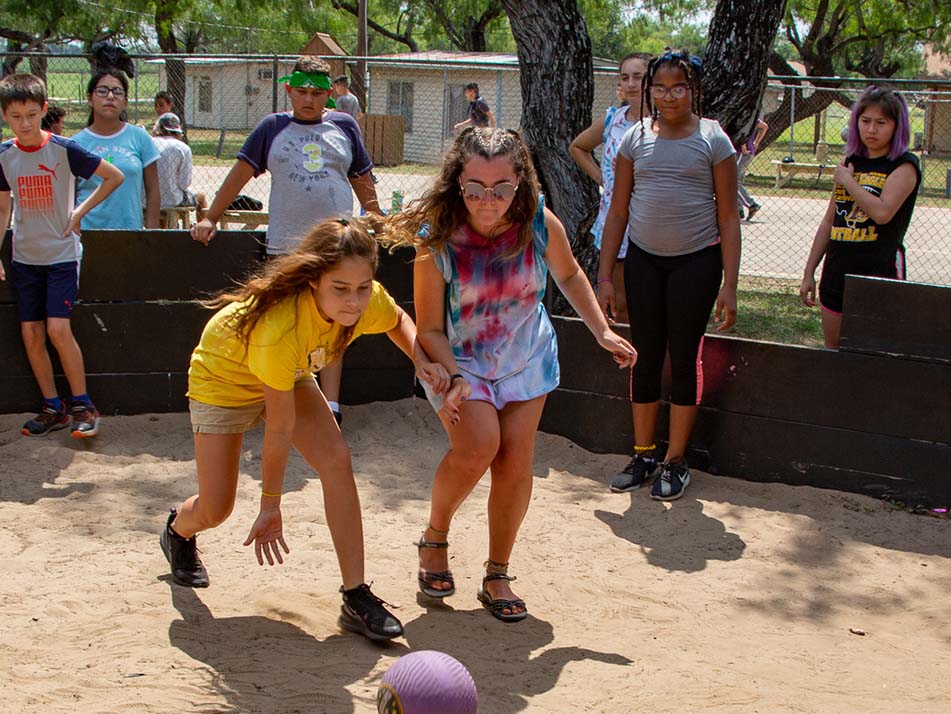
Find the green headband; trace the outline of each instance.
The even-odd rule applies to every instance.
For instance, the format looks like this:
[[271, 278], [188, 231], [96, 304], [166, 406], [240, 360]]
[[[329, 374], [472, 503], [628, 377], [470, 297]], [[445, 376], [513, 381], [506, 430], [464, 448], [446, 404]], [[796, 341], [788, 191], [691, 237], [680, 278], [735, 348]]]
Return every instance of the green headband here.
[[[294, 72], [278, 79], [277, 81], [296, 88], [313, 88], [331, 90], [332, 84], [328, 74], [321, 72], [304, 72], [300, 70], [295, 70]], [[333, 98], [328, 98], [326, 105], [329, 108], [336, 108]]]

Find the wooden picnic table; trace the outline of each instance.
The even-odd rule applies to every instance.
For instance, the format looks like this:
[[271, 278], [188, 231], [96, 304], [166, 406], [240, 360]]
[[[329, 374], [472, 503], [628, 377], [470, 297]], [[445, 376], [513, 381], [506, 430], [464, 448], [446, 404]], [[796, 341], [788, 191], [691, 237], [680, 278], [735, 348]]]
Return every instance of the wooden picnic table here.
[[792, 162], [785, 162], [778, 160], [772, 160], [771, 162], [776, 168], [776, 177], [774, 187], [778, 189], [789, 185], [794, 175], [801, 173], [815, 174], [817, 181], [822, 175], [824, 169], [834, 170], [834, 166], [820, 163]]

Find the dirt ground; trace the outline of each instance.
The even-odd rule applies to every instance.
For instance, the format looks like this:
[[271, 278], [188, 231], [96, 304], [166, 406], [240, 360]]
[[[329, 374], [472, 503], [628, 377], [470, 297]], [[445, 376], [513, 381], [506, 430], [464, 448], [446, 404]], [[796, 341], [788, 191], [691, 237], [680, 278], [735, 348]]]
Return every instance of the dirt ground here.
[[184, 413], [107, 418], [93, 443], [76, 443], [63, 431], [35, 441], [18, 434], [24, 415], [0, 415], [0, 642], [0, 711], [87, 714], [197, 712], [372, 714], [379, 678], [398, 657], [412, 650], [438, 649], [466, 664], [478, 685], [481, 714], [570, 712], [867, 712], [928, 714], [951, 711], [951, 521], [913, 515], [864, 497], [825, 490], [752, 483], [698, 472], [684, 499], [669, 505], [651, 501], [646, 491], [612, 495], [606, 485], [626, 457], [592, 454], [559, 437], [540, 434], [535, 463], [535, 496], [511, 562], [531, 617], [517, 625], [496, 622], [475, 600], [487, 538], [485, 508], [488, 478], [477, 488], [453, 522], [450, 553], [459, 591], [440, 606], [417, 595], [414, 540], [427, 520], [430, 479], [447, 443], [435, 416], [422, 399], [345, 408], [345, 425], [364, 508], [368, 577], [377, 593], [397, 605], [407, 636], [383, 647], [337, 629], [339, 578], [322, 508], [319, 483], [295, 454], [289, 465], [284, 503], [285, 533], [292, 552], [283, 567], [261, 568], [242, 544], [256, 512], [262, 432], [247, 437], [236, 511], [222, 527], [199, 537], [212, 586], [198, 592], [172, 585], [157, 539], [168, 509], [196, 489], [190, 430]]

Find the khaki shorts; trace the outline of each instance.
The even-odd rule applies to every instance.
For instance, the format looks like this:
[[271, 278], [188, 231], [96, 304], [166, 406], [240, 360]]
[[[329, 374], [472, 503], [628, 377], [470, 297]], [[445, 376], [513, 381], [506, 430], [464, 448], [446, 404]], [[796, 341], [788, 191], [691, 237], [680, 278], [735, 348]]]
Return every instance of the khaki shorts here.
[[207, 404], [193, 399], [189, 399], [189, 408], [193, 432], [211, 434], [238, 434], [243, 433], [257, 426], [262, 421], [265, 405], [263, 401], [251, 405], [238, 407], [226, 407]]

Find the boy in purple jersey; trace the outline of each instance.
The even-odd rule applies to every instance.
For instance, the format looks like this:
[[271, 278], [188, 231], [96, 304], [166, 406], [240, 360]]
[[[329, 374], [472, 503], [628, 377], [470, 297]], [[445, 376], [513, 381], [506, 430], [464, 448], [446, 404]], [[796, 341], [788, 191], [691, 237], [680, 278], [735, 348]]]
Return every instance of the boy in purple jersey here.
[[[91, 438], [98, 434], [99, 414], [87, 393], [82, 354], [71, 330], [70, 317], [78, 292], [78, 277], [82, 248], [79, 237], [81, 219], [124, 181], [121, 171], [71, 141], [41, 129], [41, 123], [48, 106], [44, 82], [30, 74], [15, 74], [0, 80], [0, 107], [3, 119], [15, 133], [15, 139], [0, 144], [0, 226], [8, 225], [12, 195], [14, 209], [12, 258], [10, 274], [26, 352], [44, 401], [41, 411], [21, 428], [24, 436], [41, 436], [70, 425], [73, 438]], [[46, 348], [47, 335], [57, 351], [70, 387], [72, 402], [68, 412], [56, 390], [50, 358]], [[75, 177], [87, 179], [96, 174], [103, 181], [85, 201], [74, 207]], [[0, 264], [0, 281], [6, 277]]]

